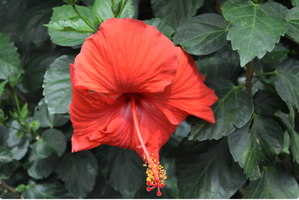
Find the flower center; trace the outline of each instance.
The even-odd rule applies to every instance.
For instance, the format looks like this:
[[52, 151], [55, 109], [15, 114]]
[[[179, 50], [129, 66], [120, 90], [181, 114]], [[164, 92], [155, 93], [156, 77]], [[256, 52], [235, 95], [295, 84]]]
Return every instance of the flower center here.
[[166, 176], [166, 172], [160, 164], [156, 159], [153, 158], [154, 154], [148, 152], [143, 141], [140, 131], [139, 126], [136, 109], [136, 93], [131, 93], [130, 97], [132, 113], [135, 128], [144, 153], [144, 158], [145, 164], [143, 166], [148, 167], [146, 172], [147, 176], [146, 180], [148, 185], [147, 190], [148, 192], [155, 188], [158, 190], [157, 195], [159, 196], [163, 195], [159, 189], [164, 187], [164, 181], [167, 177]]

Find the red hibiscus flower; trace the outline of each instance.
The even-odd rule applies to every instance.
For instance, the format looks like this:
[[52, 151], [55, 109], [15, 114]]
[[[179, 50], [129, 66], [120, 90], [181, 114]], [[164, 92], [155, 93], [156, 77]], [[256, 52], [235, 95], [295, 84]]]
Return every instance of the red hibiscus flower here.
[[70, 64], [72, 87], [72, 101], [70, 105], [70, 113], [74, 131], [72, 138], [72, 152], [90, 149], [103, 144], [131, 149], [139, 154], [147, 165], [147, 178], [148, 192], [157, 186], [159, 196], [161, 195], [160, 188], [164, 187], [165, 172], [159, 162], [159, 150], [167, 141], [176, 128], [189, 114], [193, 115], [215, 124], [214, 116], [210, 106], [218, 99], [213, 91], [203, 84], [205, 77], [199, 73], [192, 58], [179, 47], [175, 47], [172, 42], [155, 28], [137, 20], [131, 19], [117, 19], [113, 18], [102, 23], [98, 32], [90, 37], [84, 42], [80, 54], [76, 57], [74, 65]]

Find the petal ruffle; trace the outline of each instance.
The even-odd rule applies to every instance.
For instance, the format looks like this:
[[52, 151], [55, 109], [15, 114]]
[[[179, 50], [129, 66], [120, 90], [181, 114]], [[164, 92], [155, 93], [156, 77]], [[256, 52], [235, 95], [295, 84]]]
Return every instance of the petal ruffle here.
[[144, 22], [128, 18], [124, 19], [111, 18], [101, 24], [98, 32], [87, 39], [83, 45], [80, 54], [76, 57], [75, 62], [76, 74], [75, 72], [76, 86], [84, 86], [89, 89], [112, 97], [116, 97], [124, 93], [137, 92], [162, 92], [167, 85], [171, 84], [176, 72], [177, 66], [177, 56], [176, 49], [172, 42], [155, 28], [144, 23]]

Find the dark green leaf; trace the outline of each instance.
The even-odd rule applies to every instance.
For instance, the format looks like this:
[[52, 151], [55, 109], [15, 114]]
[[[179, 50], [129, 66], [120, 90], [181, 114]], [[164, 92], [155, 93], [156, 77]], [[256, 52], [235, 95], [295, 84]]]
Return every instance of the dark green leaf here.
[[264, 167], [264, 172], [259, 180], [253, 181], [249, 184], [243, 197], [243, 198], [262, 199], [294, 199], [298, 198], [299, 194], [299, 188], [295, 178], [285, 169], [281, 165], [276, 164], [275, 166], [268, 167]]
[[286, 58], [289, 51], [289, 50], [284, 47], [276, 45], [275, 45], [274, 49], [270, 52], [267, 52], [266, 54], [261, 60], [267, 63], [272, 64], [276, 64], [281, 62]]
[[65, 187], [70, 193], [76, 197], [84, 198], [92, 190], [94, 186], [97, 173], [97, 163], [96, 159], [93, 154], [89, 151], [85, 151], [81, 152], [73, 153], [68, 153], [63, 156], [59, 161], [57, 166], [56, 171], [58, 175], [64, 182]]
[[1, 108], [0, 111], [0, 125], [2, 125], [4, 121], [6, 121], [8, 117], [5, 117], [5, 114]]
[[174, 45], [180, 44], [184, 50], [191, 54], [196, 55], [206, 55], [214, 52], [222, 48], [227, 42], [226, 38], [228, 30], [227, 28], [228, 24], [220, 15], [212, 13], [204, 14], [192, 18], [187, 20], [177, 28], [177, 32], [174, 36]]
[[123, 149], [116, 147], [102, 146], [97, 149], [97, 155], [99, 163], [99, 167], [110, 185], [116, 190], [120, 192], [124, 198], [133, 198], [136, 192], [139, 188], [142, 182], [145, 184], [145, 171], [142, 160], [137, 154], [137, 153], [132, 151], [128, 149]]
[[74, 62], [74, 57], [64, 55], [58, 58], [52, 63], [47, 71], [44, 76], [44, 82], [43, 86], [44, 90], [43, 93], [45, 97], [45, 100], [48, 105], [49, 112], [52, 114], [59, 113], [64, 113], [68, 112], [72, 96], [72, 89], [70, 77], [69, 64]]
[[0, 164], [1, 162], [4, 163], [11, 162], [13, 160], [13, 156], [12, 152], [9, 152], [11, 151], [6, 148], [1, 146], [0, 147]]
[[274, 121], [270, 118], [266, 118], [262, 116], [255, 115], [253, 121], [252, 127], [250, 128], [251, 121], [244, 126], [228, 136], [228, 141], [231, 152], [234, 158], [244, 170], [248, 179], [248, 177], [252, 180], [256, 180], [260, 178], [261, 174], [259, 166], [264, 166], [275, 163], [276, 157], [281, 151], [284, 144], [283, 140], [284, 136], [282, 131], [279, 125]]
[[48, 129], [42, 133], [42, 138], [56, 153], [60, 158], [65, 151], [66, 147], [66, 139], [64, 135], [60, 130], [52, 129]]
[[41, 138], [33, 144], [32, 148], [33, 152], [37, 157], [43, 159], [41, 158], [46, 158], [50, 156], [51, 154], [55, 152], [53, 148], [42, 138]]
[[253, 98], [254, 106], [255, 113], [266, 116], [270, 116], [274, 115], [277, 110], [280, 110], [286, 113], [290, 111], [289, 110], [287, 106], [283, 100], [275, 93], [267, 90], [259, 90], [254, 96]]
[[32, 154], [29, 159], [32, 163], [32, 164], [28, 169], [27, 171], [29, 175], [30, 176], [36, 179], [41, 179], [46, 178], [53, 172], [57, 162], [58, 158], [55, 154], [53, 154], [47, 158], [41, 159]]
[[9, 80], [6, 80], [0, 83], [0, 98], [2, 94], [4, 92], [4, 88], [6, 84], [8, 81]]
[[21, 68], [20, 63], [19, 53], [17, 52], [17, 48], [15, 47], [13, 42], [11, 42], [8, 34], [0, 32], [0, 64], [1, 68], [0, 73], [0, 79], [7, 79], [12, 73], [15, 74], [23, 73], [23, 69]]
[[[92, 34], [90, 33], [82, 33], [70, 30], [66, 31], [59, 31], [52, 28], [48, 28], [48, 32], [51, 38], [52, 42], [58, 45], [65, 46], [73, 46], [81, 44]], [[50, 21], [48, 25], [51, 25], [60, 21], [69, 19], [70, 18], [78, 16], [71, 5], [64, 5], [62, 6], [53, 8], [53, 13]], [[89, 9], [87, 7], [81, 6], [76, 6], [77, 10], [81, 13], [81, 15], [92, 21], [91, 13]]]
[[11, 178], [10, 177], [13, 173], [20, 165], [20, 163], [16, 161], [12, 161], [14, 162], [4, 163], [0, 162], [0, 178], [5, 179]]
[[42, 25], [48, 22], [51, 16], [52, 10], [52, 8], [62, 3], [61, 2], [60, 0], [52, 0], [50, 1], [45, 1], [42, 3], [32, 8], [28, 9], [21, 15], [18, 28], [18, 34], [21, 39], [27, 42], [41, 43], [42, 42], [48, 39], [49, 37], [47, 33], [47, 28]]
[[158, 18], [153, 18], [150, 20], [144, 20], [144, 21], [146, 24], [154, 26], [156, 28], [163, 34], [170, 39], [171, 39], [171, 37], [175, 32], [175, 30], [169, 26], [162, 20]]
[[66, 4], [74, 5], [75, 4], [77, 0], [64, 0], [64, 2], [68, 3]]
[[221, 50], [216, 52], [216, 53], [205, 56], [200, 56], [195, 62], [201, 74], [202, 74], [209, 77], [218, 76], [229, 80], [233, 82], [236, 82], [239, 74], [242, 69], [240, 66], [239, 60], [239, 56], [237, 52], [226, 48]]
[[189, 141], [185, 139], [180, 145], [175, 156], [176, 158], [177, 174], [179, 193], [179, 198], [204, 198], [206, 199], [211, 198], [222, 199], [220, 198], [228, 199], [244, 184], [246, 180], [241, 168], [234, 161], [229, 151], [226, 139], [218, 141], [209, 141], [199, 142]]
[[21, 194], [22, 198], [29, 199], [58, 199], [69, 198], [73, 198], [66, 190], [61, 184], [56, 184], [58, 183], [54, 184], [39, 184], [27, 185], [25, 189]]
[[171, 0], [173, 1], [165, 0], [151, 0], [151, 6], [153, 10], [154, 15], [164, 21], [173, 28], [175, 29], [186, 20], [190, 18], [195, 15], [197, 11], [203, 4], [204, 0]]
[[233, 132], [235, 129], [234, 125], [240, 127], [244, 126], [250, 119], [253, 112], [253, 105], [251, 97], [244, 91], [235, 86], [229, 81], [219, 77], [215, 78], [207, 78], [205, 82], [206, 85], [211, 88], [214, 89], [216, 94], [219, 99], [212, 107], [215, 117], [216, 123], [212, 124], [200, 119], [196, 119], [196, 120], [192, 122], [191, 133], [188, 139], [196, 139], [202, 141], [208, 139], [219, 139], [224, 136], [226, 136]]
[[277, 91], [280, 96], [285, 102], [289, 103], [294, 106], [298, 109], [299, 107], [299, 61], [298, 61], [294, 59], [290, 59], [282, 63], [277, 69], [276, 73], [277, 75], [275, 83], [275, 87]]
[[291, 37], [298, 43], [299, 41], [299, 11], [299, 7], [295, 7], [291, 9], [290, 9], [287, 14], [285, 19], [287, 23], [287, 34]]
[[294, 7], [295, 6], [299, 6], [299, 0], [290, 0]]
[[238, 51], [240, 55], [241, 66], [245, 65], [255, 57], [261, 58], [265, 55], [267, 51], [272, 51], [274, 47], [275, 43], [279, 41], [281, 35], [285, 34], [286, 30], [286, 24], [281, 15], [275, 10], [270, 6], [263, 4], [255, 4], [251, 1], [243, 0], [230, 0], [225, 2], [221, 8], [226, 19], [231, 21], [231, 23], [227, 37], [228, 40], [231, 40], [233, 49]]
[[42, 99], [35, 108], [34, 115], [34, 119], [39, 121], [40, 125], [40, 127], [51, 127], [49, 128], [57, 127], [61, 126], [65, 124], [69, 121], [69, 116], [64, 115], [60, 115], [50, 114], [48, 110], [47, 104], [45, 103], [44, 99]]
[[269, 5], [270, 6], [284, 18], [285, 18], [289, 10], [288, 9], [288, 8], [280, 3], [272, 1], [269, 1], [265, 2], [265, 5]]

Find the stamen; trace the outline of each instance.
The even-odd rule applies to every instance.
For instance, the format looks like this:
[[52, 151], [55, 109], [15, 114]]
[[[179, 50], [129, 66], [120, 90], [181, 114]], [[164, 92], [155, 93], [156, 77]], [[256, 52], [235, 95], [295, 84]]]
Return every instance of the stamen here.
[[164, 185], [164, 181], [167, 177], [166, 176], [166, 172], [160, 164], [154, 157], [154, 154], [148, 152], [143, 142], [139, 127], [137, 116], [136, 107], [136, 94], [132, 93], [130, 98], [131, 102], [131, 106], [133, 119], [135, 128], [140, 142], [145, 155], [143, 155], [143, 157], [146, 163], [142, 166], [148, 167], [146, 171], [147, 176], [146, 180], [148, 185], [147, 190], [148, 192], [157, 187], [158, 192], [157, 193], [158, 196], [161, 196], [163, 194], [160, 192], [160, 188], [162, 188], [166, 185]]

